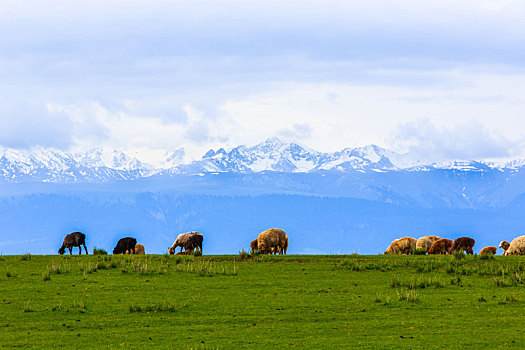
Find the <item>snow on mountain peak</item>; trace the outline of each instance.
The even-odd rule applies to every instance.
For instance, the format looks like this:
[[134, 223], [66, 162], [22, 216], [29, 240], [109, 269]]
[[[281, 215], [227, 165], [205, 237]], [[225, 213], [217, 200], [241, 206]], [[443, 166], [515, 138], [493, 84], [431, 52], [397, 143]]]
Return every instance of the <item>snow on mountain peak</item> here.
[[296, 143], [285, 143], [275, 136], [253, 146], [241, 145], [228, 150], [221, 148], [207, 151], [201, 159], [186, 163], [186, 155], [183, 147], [171, 152], [163, 150], [139, 149], [130, 151], [96, 148], [84, 152], [72, 153], [42, 148], [37, 148], [30, 150], [19, 150], [8, 148], [0, 148], [0, 177], [9, 182], [38, 181], [49, 182], [105, 182], [115, 180], [132, 180], [158, 174], [199, 174], [223, 172], [240, 173], [254, 173], [266, 171], [272, 171], [288, 173], [326, 171], [349, 172], [355, 171], [364, 172], [376, 172], [393, 171], [405, 169], [411, 171], [428, 171], [434, 169], [445, 169], [463, 171], [483, 171], [494, 169], [502, 171], [506, 169], [517, 170], [525, 165], [525, 160], [517, 160], [503, 164], [471, 161], [457, 161], [437, 163], [423, 163], [411, 160], [409, 156], [391, 151], [375, 145], [344, 149], [333, 153], [325, 153], [306, 148]]
[[185, 151], [183, 147], [181, 147], [171, 153], [166, 160], [168, 162], [172, 162], [174, 165], [179, 164], [183, 162], [185, 157]]
[[129, 155], [121, 151], [107, 149], [95, 148], [83, 153], [77, 153], [74, 158], [79, 162], [81, 166], [94, 167], [105, 167], [120, 170], [135, 170], [147, 168], [151, 168], [151, 167], [143, 163], [135, 157]]

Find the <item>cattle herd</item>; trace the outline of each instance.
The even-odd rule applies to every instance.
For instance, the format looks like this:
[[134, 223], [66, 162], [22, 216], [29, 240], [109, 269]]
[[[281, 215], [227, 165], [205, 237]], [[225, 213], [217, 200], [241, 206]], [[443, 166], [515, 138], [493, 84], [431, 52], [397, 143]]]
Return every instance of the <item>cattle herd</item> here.
[[[251, 242], [251, 247], [252, 253], [257, 251], [263, 254], [286, 254], [289, 242], [285, 231], [278, 229], [269, 229], [260, 233], [256, 240]], [[177, 247], [180, 247], [180, 251], [175, 254], [179, 255], [187, 255], [194, 254], [197, 248], [202, 254], [203, 235], [199, 232], [192, 231], [178, 235], [174, 243], [168, 250], [170, 255], [174, 254]], [[113, 250], [113, 254], [145, 254], [145, 249], [142, 244], [138, 244], [136, 239], [131, 237], [120, 238]], [[85, 234], [78, 232], [73, 232], [65, 236], [62, 246], [57, 252], [61, 255], [65, 253], [67, 247], [72, 256], [72, 247], [79, 247], [79, 255], [81, 255], [82, 247], [83, 246], [87, 255], [89, 253], [85, 244]]]
[[[458, 251], [473, 255], [475, 240], [468, 237], [462, 237], [452, 240], [432, 235], [418, 238], [404, 237], [393, 241], [384, 253], [389, 254], [451, 254]], [[285, 231], [276, 228], [263, 231], [250, 243], [251, 253], [258, 252], [262, 254], [286, 254], [289, 245], [289, 241]], [[202, 252], [203, 235], [199, 232], [192, 231], [178, 235], [172, 246], [168, 248], [169, 254], [185, 255], [194, 254], [196, 249]], [[136, 238], [126, 237], [119, 240], [113, 250], [113, 254], [145, 254], [145, 249], [142, 244], [138, 244]], [[85, 241], [86, 236], [80, 232], [75, 232], [67, 234], [58, 253], [62, 255], [67, 247], [71, 256], [73, 247], [78, 247], [80, 256], [83, 245], [86, 255], [88, 253]], [[525, 235], [515, 238], [512, 242], [504, 241], [500, 242], [499, 247], [503, 249], [503, 255], [525, 255]], [[482, 248], [479, 255], [496, 255], [497, 249], [494, 245]], [[180, 247], [180, 251], [176, 253], [176, 247]]]
[[[417, 239], [410, 237], [405, 237], [394, 240], [386, 250], [384, 254], [412, 254], [416, 253], [421, 254], [451, 254], [457, 251], [472, 254], [474, 253], [473, 248], [475, 243], [474, 239], [467, 237], [461, 237], [454, 240], [447, 239], [432, 235], [421, 237]], [[516, 238], [510, 243], [507, 241], [500, 242], [499, 247], [503, 249], [503, 255], [525, 255], [525, 235]], [[479, 255], [496, 255], [497, 249], [494, 245], [482, 248]]]

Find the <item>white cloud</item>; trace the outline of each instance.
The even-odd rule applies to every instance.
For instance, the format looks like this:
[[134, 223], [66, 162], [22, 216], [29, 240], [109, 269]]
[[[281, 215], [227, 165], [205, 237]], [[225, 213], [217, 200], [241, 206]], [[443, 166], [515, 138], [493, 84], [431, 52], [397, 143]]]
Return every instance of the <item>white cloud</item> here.
[[291, 130], [290, 128], [286, 129], [282, 129], [277, 131], [277, 136], [285, 140], [300, 141], [308, 138], [312, 135], [313, 129], [308, 124], [305, 123], [301, 124], [293, 124]]
[[69, 118], [63, 115], [52, 115], [47, 112], [45, 106], [40, 103], [28, 98], [22, 98], [11, 100], [3, 96], [0, 99], [0, 145], [16, 148], [30, 148], [36, 145], [58, 148], [67, 149], [73, 144], [72, 135], [73, 124]]
[[423, 119], [411, 122], [399, 126], [392, 134], [392, 141], [407, 152], [412, 158], [424, 161], [467, 160], [494, 159], [506, 158], [514, 155], [513, 153], [520, 146], [520, 142], [513, 142], [508, 140], [500, 134], [490, 131], [477, 121], [473, 120], [460, 124], [458, 124], [451, 128], [439, 127], [427, 119]]
[[[374, 144], [403, 151], [408, 150], [422, 157], [431, 157], [431, 152], [436, 151], [435, 158], [461, 157], [490, 158], [513, 155], [522, 156], [522, 149], [517, 140], [525, 139], [525, 129], [520, 127], [525, 110], [525, 75], [488, 73], [491, 69], [472, 71], [462, 70], [446, 70], [420, 73], [420, 79], [438, 82], [430, 85], [411, 84], [404, 86], [387, 84], [339, 83], [288, 83], [274, 84], [268, 91], [244, 95], [233, 94], [236, 98], [218, 95], [208, 103], [198, 107], [176, 95], [148, 96], [104, 103], [97, 101], [76, 104], [48, 103], [46, 118], [61, 120], [68, 128], [60, 134], [68, 137], [62, 147], [78, 150], [94, 147], [125, 149], [150, 149], [172, 151], [184, 145], [190, 157], [197, 158], [210, 148], [231, 147], [241, 144], [251, 145], [273, 136], [279, 136], [288, 141], [294, 141], [322, 151], [333, 151], [348, 147]], [[44, 128], [40, 132], [47, 133], [50, 140], [59, 134], [57, 130]], [[485, 153], [480, 149], [483, 139], [487, 140]], [[23, 133], [17, 132], [19, 140], [27, 139]], [[403, 71], [391, 71], [392, 75], [402, 75]], [[22, 123], [32, 120], [30, 115]], [[473, 127], [471, 133], [465, 126]], [[454, 153], [454, 148], [463, 149]], [[408, 70], [407, 75], [416, 74]], [[439, 145], [447, 140], [451, 143]]]
[[[390, 148], [399, 146], [399, 142], [392, 142], [391, 134], [401, 125], [414, 122], [422, 118], [431, 120], [437, 127], [461, 131], [454, 126], [475, 120], [484, 128], [509, 140], [525, 139], [525, 130], [515, 127], [522, 124], [525, 111], [525, 75], [491, 74], [488, 69], [482, 72], [452, 71], [445, 70], [421, 74], [421, 79], [435, 79], [438, 75], [442, 84], [405, 86], [369, 84], [284, 84], [271, 91], [235, 101], [228, 101], [223, 107], [241, 127], [242, 132], [231, 136], [230, 141], [238, 143], [252, 143], [287, 130], [293, 130], [294, 125], [308, 124], [313, 132], [297, 137], [296, 141], [300, 141], [320, 150], [332, 151], [346, 147], [373, 143]], [[516, 155], [522, 152], [514, 143]]]
[[[71, 125], [70, 134], [73, 143], [70, 148], [75, 151], [83, 150], [95, 147], [130, 150], [147, 154], [147, 149], [152, 150], [151, 154], [157, 154], [162, 150], [170, 152], [180, 147], [185, 147], [190, 158], [198, 158], [210, 147], [225, 142], [227, 138], [228, 129], [228, 119], [205, 118], [202, 112], [187, 103], [182, 108], [186, 118], [177, 118], [174, 122], [159, 118], [149, 116], [145, 117], [132, 114], [122, 105], [110, 108], [93, 101], [84, 105], [63, 105], [56, 103], [48, 103], [48, 111], [53, 115], [66, 115]], [[127, 105], [131, 104], [127, 100]]]

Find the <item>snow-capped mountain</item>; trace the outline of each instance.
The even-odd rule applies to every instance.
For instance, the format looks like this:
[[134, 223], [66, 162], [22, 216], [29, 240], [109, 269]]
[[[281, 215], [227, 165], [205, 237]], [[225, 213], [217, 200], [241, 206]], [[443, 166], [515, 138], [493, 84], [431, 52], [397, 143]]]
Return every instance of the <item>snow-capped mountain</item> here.
[[[0, 150], [0, 177], [7, 182], [47, 182], [64, 183], [87, 182], [106, 182], [114, 180], [131, 180], [149, 176], [162, 171], [161, 167], [141, 161], [135, 155], [118, 150], [92, 149], [82, 153], [71, 153], [51, 149], [37, 148], [30, 151], [5, 148]], [[181, 148], [170, 154], [166, 153], [159, 163], [165, 167], [170, 168], [182, 163], [184, 159], [184, 150]]]
[[109, 182], [117, 180], [133, 180], [154, 175], [169, 176], [180, 174], [231, 173], [258, 173], [268, 171], [287, 173], [307, 173], [323, 171], [342, 172], [386, 172], [403, 170], [414, 172], [441, 169], [471, 172], [469, 171], [506, 170], [516, 171], [525, 165], [525, 160], [516, 160], [501, 164], [477, 161], [458, 161], [438, 163], [425, 163], [415, 160], [404, 154], [396, 153], [374, 145], [355, 148], [348, 148], [332, 153], [319, 152], [294, 143], [286, 143], [275, 137], [251, 147], [242, 145], [229, 150], [221, 149], [207, 151], [201, 159], [185, 164], [185, 153], [182, 147], [170, 153], [163, 151], [139, 151], [129, 152], [96, 148], [80, 153], [71, 153], [49, 149], [39, 148], [29, 151], [17, 150], [8, 148], [0, 149], [0, 178], [7, 182], [47, 182], [64, 183], [87, 182]]
[[291, 172], [306, 172], [311, 171], [325, 162], [328, 158], [327, 154], [322, 153], [302, 147], [294, 143], [284, 143], [276, 138], [272, 138], [252, 147], [239, 146], [227, 151], [221, 148], [217, 150], [210, 150], [199, 160], [185, 166], [180, 166], [175, 170], [181, 173], [233, 172], [244, 173], [248, 173], [266, 171]]
[[347, 148], [334, 153], [324, 153], [313, 150], [294, 143], [285, 143], [276, 138], [272, 138], [252, 147], [239, 146], [227, 151], [222, 148], [215, 150], [210, 150], [199, 160], [187, 165], [177, 167], [173, 172], [191, 174], [215, 172], [226, 172], [255, 173], [265, 171], [273, 171], [290, 173], [305, 172], [310, 172], [322, 170], [349, 171], [353, 170], [366, 171], [382, 171], [403, 169], [415, 166], [420, 163], [411, 161], [406, 155], [395, 153], [374, 145], [356, 148]]

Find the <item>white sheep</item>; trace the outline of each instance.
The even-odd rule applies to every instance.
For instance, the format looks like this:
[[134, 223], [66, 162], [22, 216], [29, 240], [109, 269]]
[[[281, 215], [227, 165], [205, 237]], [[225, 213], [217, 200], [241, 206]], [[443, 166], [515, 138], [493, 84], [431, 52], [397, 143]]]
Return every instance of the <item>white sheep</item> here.
[[171, 255], [175, 254], [175, 249], [178, 247], [182, 248], [180, 250], [182, 253], [182, 249], [185, 248], [185, 251], [190, 236], [193, 235], [198, 235], [202, 236], [202, 234], [201, 233], [192, 231], [187, 233], [179, 234], [172, 246], [168, 249], [168, 250], [170, 254]]
[[525, 255], [525, 235], [524, 235], [514, 239], [510, 244], [509, 248], [506, 250], [505, 255]]
[[405, 237], [398, 239], [394, 240], [384, 253], [385, 254], [411, 254], [414, 252], [416, 245], [417, 240], [415, 238], [409, 237]]
[[432, 244], [433, 243], [441, 238], [437, 236], [432, 235], [430, 236], [426, 236], [418, 238], [417, 240], [415, 249], [418, 250], [423, 250], [427, 253]]

